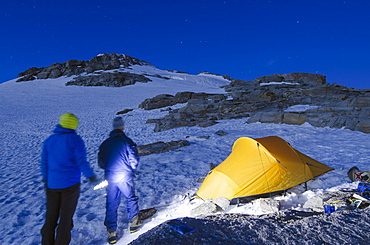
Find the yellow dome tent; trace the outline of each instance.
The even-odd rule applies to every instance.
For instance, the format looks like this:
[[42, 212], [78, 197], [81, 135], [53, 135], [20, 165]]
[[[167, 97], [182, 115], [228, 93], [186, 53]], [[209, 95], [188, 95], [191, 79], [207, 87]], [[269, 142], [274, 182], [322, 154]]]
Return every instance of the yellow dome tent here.
[[269, 137], [254, 139], [246, 137], [242, 137], [236, 140], [232, 148], [232, 153], [220, 164], [209, 173], [198, 191], [196, 195], [204, 200], [210, 198], [224, 197], [230, 200], [234, 198], [253, 196], [287, 190], [290, 188], [305, 182], [333, 169], [313, 159], [293, 148], [284, 140], [276, 136], [269, 136]]

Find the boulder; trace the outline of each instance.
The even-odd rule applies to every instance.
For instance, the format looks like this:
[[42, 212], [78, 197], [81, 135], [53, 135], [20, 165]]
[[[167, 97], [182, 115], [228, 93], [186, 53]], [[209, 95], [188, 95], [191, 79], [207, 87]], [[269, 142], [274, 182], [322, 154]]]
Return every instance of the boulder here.
[[37, 74], [37, 79], [45, 79], [49, 78], [50, 72], [49, 70], [44, 70], [40, 72]]
[[[195, 108], [200, 104], [207, 104], [209, 100], [214, 102], [218, 102], [227, 98], [227, 96], [222, 94], [195, 93], [193, 92], [179, 92], [174, 96], [167, 94], [161, 94], [156, 96], [152, 98], [146, 99], [139, 105], [139, 108], [142, 108], [146, 110], [149, 110], [161, 108], [173, 105], [180, 103], [184, 103], [188, 102], [189, 106], [182, 110], [180, 113], [185, 112], [188, 110], [192, 113], [193, 110], [198, 111], [199, 108]], [[189, 107], [194, 106], [193, 109]]]
[[145, 145], [137, 146], [138, 151], [141, 156], [144, 156], [152, 154], [162, 153], [172, 151], [185, 146], [189, 146], [191, 144], [186, 140], [177, 140], [179, 141], [163, 142], [161, 141]]
[[16, 80], [18, 81], [15, 82], [18, 82], [31, 81], [36, 79], [36, 77], [32, 75], [25, 75], [20, 78]]
[[356, 97], [350, 105], [352, 107], [370, 107], [370, 94], [366, 94], [368, 95], [364, 95]]
[[[27, 77], [25, 76], [32, 77], [37, 77], [36, 75], [45, 68], [39, 68], [33, 67], [31, 68], [30, 68], [27, 70], [18, 74], [18, 77]], [[19, 81], [18, 79], [17, 81]]]
[[306, 116], [300, 113], [296, 113], [288, 112], [290, 113], [285, 113], [283, 114], [283, 118], [282, 123], [296, 125], [301, 125], [306, 122]]
[[345, 126], [346, 124], [346, 117], [344, 116], [335, 116], [327, 123], [327, 127], [328, 126], [332, 128], [341, 128]]
[[156, 124], [154, 130], [154, 132], [160, 132], [171, 129], [184, 126], [193, 127], [191, 126], [196, 126], [196, 123], [191, 121], [180, 120], [176, 120], [170, 117], [171, 118], [166, 118], [166, 117], [164, 118], [155, 120], [155, 121], [148, 120], [147, 123], [149, 123], [153, 122]]
[[201, 99], [191, 99], [190, 101], [189, 99], [188, 105], [178, 110], [179, 113], [185, 113], [194, 115], [195, 114], [206, 114], [208, 105], [208, 101]]
[[314, 196], [311, 198], [310, 198], [304, 203], [303, 208], [310, 209], [317, 212], [322, 212], [324, 211], [323, 206], [323, 196], [319, 194], [319, 195]]
[[184, 92], [180, 92], [176, 93], [176, 95], [174, 97], [174, 101], [177, 103], [185, 103], [189, 101], [192, 97], [194, 94], [194, 92], [190, 92], [186, 91]]
[[256, 205], [262, 210], [269, 213], [275, 213], [279, 211], [280, 205], [279, 201], [277, 200], [272, 199], [268, 198], [260, 198], [255, 201], [255, 205]]
[[366, 118], [366, 119], [361, 120], [356, 126], [354, 130], [356, 131], [360, 131], [366, 133], [370, 133], [370, 119]]
[[169, 94], [161, 94], [152, 98], [144, 100], [138, 107], [143, 109], [145, 110], [149, 110], [171, 106], [176, 104], [176, 101], [174, 101], [174, 96]]
[[250, 123], [256, 122], [269, 123], [281, 123], [283, 118], [283, 111], [269, 111], [265, 112], [259, 112], [254, 114], [247, 122]]
[[193, 217], [199, 217], [211, 215], [217, 212], [217, 206], [211, 199], [207, 199], [204, 203], [194, 208], [190, 211], [190, 215]]
[[124, 110], [117, 112], [116, 115], [126, 114], [127, 113], [133, 111], [133, 109], [124, 109]]
[[213, 202], [217, 205], [217, 209], [220, 211], [224, 211], [230, 206], [230, 202], [227, 198], [223, 197], [217, 197]]
[[219, 131], [216, 132], [214, 133], [220, 136], [224, 136], [228, 134], [226, 132], [222, 130], [217, 130]]
[[229, 207], [230, 203], [230, 202], [227, 198], [221, 197], [219, 197], [214, 200], [210, 199], [205, 200], [203, 203], [194, 208], [190, 211], [190, 215], [194, 217], [202, 217], [215, 214], [215, 213], [224, 211]]

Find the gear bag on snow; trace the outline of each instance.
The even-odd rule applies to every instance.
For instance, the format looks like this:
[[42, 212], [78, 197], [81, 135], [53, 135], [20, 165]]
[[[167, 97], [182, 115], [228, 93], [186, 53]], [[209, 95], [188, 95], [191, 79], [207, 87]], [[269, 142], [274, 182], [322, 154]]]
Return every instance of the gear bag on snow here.
[[365, 182], [370, 182], [370, 171], [361, 171], [355, 166], [349, 170], [347, 174], [350, 179], [354, 182], [358, 181]]

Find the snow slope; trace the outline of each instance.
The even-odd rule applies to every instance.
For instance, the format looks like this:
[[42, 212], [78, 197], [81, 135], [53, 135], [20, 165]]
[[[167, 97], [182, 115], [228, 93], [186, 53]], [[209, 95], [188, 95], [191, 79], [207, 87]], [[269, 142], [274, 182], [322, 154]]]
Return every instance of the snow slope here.
[[[321, 193], [336, 191], [341, 188], [354, 188], [354, 184], [350, 183], [346, 175], [349, 168], [355, 165], [362, 170], [369, 170], [370, 154], [370, 135], [342, 129], [315, 128], [307, 124], [300, 126], [278, 124], [246, 124], [246, 119], [226, 120], [209, 128], [192, 127], [177, 128], [163, 132], [153, 133], [154, 125], [145, 123], [148, 118], [160, 118], [167, 113], [159, 109], [148, 111], [136, 108], [145, 99], [163, 93], [174, 94], [181, 91], [220, 93], [224, 92], [219, 86], [229, 83], [221, 77], [207, 74], [193, 75], [163, 71], [149, 67], [131, 67], [136, 73], [157, 74], [172, 78], [167, 80], [150, 77], [153, 81], [119, 88], [64, 86], [71, 78], [61, 78], [18, 83], [13, 80], [0, 85], [0, 150], [0, 175], [1, 179], [0, 198], [0, 244], [40, 244], [41, 237], [39, 232], [43, 224], [45, 209], [45, 197], [39, 169], [39, 161], [42, 143], [50, 134], [62, 113], [70, 112], [76, 114], [80, 120], [80, 125], [77, 131], [85, 141], [89, 161], [101, 179], [104, 173], [97, 166], [96, 156], [99, 145], [108, 135], [111, 129], [111, 121], [116, 112], [129, 108], [134, 110], [124, 116], [127, 134], [139, 145], [162, 141], [186, 139], [193, 144], [172, 152], [142, 156], [136, 183], [141, 209], [159, 207], [158, 212], [141, 230], [133, 234], [128, 234], [124, 200], [121, 205], [121, 212], [118, 232], [120, 239], [117, 244], [128, 244], [152, 228], [170, 219], [190, 216], [190, 211], [197, 203], [189, 202], [185, 196], [194, 194], [200, 185], [197, 180], [205, 176], [209, 170], [209, 163], [220, 164], [230, 153], [233, 142], [242, 135], [255, 138], [275, 135], [283, 138], [298, 150], [336, 169], [308, 183], [309, 191], [304, 191], [302, 187], [293, 188], [286, 197], [274, 197], [283, 203], [283, 208], [304, 211], [303, 204], [310, 198]], [[94, 191], [92, 185], [82, 177], [81, 195], [74, 219], [75, 226], [72, 232], [72, 244], [106, 244], [106, 231], [104, 226], [105, 206], [104, 189]], [[232, 206], [227, 210], [227, 214], [253, 214], [260, 215], [268, 213], [260, 208], [255, 201], [238, 207]], [[219, 136], [214, 133], [219, 130], [227, 131], [227, 136]], [[177, 104], [174, 108], [183, 106]], [[207, 140], [203, 136], [210, 136]]]

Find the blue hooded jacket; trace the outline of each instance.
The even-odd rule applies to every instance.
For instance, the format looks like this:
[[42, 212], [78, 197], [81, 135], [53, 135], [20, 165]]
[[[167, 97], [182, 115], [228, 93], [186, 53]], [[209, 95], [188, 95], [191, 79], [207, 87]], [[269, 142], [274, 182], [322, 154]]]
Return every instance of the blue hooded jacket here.
[[109, 181], [115, 182], [126, 181], [130, 180], [134, 177], [134, 173], [136, 169], [139, 162], [139, 155], [137, 150], [136, 145], [129, 137], [127, 137], [123, 131], [119, 129], [115, 129], [110, 133], [110, 137], [104, 141], [101, 145], [99, 149], [98, 158], [98, 162], [99, 166], [105, 170], [105, 179]]
[[94, 176], [94, 172], [86, 158], [86, 151], [84, 142], [80, 136], [72, 129], [63, 128], [58, 124], [54, 130], [52, 135], [47, 138], [44, 142], [42, 150], [40, 166], [41, 167], [42, 179], [47, 182], [47, 187], [51, 189], [63, 189], [74, 185], [80, 182], [81, 172], [83, 173], [86, 178]]

